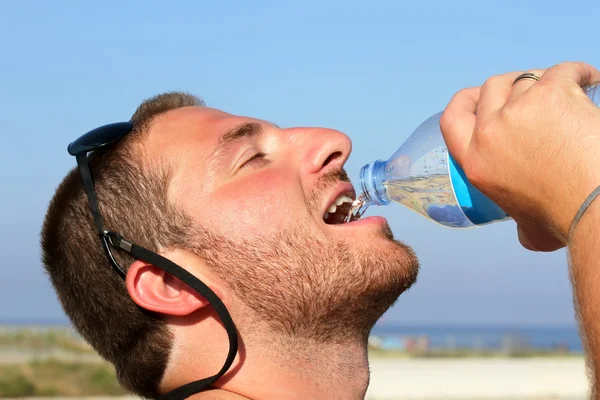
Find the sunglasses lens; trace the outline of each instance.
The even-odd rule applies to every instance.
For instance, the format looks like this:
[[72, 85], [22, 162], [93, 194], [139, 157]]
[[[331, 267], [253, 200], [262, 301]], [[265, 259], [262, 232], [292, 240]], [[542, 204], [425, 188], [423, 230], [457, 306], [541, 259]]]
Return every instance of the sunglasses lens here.
[[133, 126], [131, 122], [118, 122], [100, 127], [88, 132], [70, 144], [69, 143], [68, 150], [69, 154], [74, 156], [85, 153], [110, 145], [119, 141], [130, 132]]

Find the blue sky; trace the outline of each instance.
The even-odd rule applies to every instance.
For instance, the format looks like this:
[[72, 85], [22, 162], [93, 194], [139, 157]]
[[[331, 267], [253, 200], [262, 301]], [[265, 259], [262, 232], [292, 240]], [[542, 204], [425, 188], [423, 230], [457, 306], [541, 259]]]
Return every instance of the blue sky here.
[[[355, 148], [346, 169], [355, 180], [361, 165], [378, 158], [387, 159], [422, 121], [445, 106], [453, 94], [461, 88], [480, 84], [491, 74], [548, 66], [566, 60], [583, 60], [600, 67], [598, 47], [598, 19], [600, 3], [595, 0], [572, 2], [544, 1], [439, 1], [417, 2], [385, 1], [221, 1], [43, 2], [14, 0], [0, 2], [0, 136], [0, 176], [2, 184], [0, 203], [0, 319], [61, 319], [65, 318], [40, 264], [39, 231], [48, 202], [56, 186], [76, 161], [66, 153], [66, 145], [81, 134], [101, 124], [128, 119], [141, 100], [165, 90], [186, 90], [203, 97], [210, 106], [233, 113], [266, 119], [283, 126], [323, 126], [339, 129], [351, 137]], [[376, 211], [389, 219], [396, 236], [414, 247], [423, 263], [419, 281], [384, 318], [386, 322], [414, 323], [575, 324], [565, 251], [534, 255], [519, 246], [513, 221], [467, 231], [454, 231], [438, 226], [396, 204]]]

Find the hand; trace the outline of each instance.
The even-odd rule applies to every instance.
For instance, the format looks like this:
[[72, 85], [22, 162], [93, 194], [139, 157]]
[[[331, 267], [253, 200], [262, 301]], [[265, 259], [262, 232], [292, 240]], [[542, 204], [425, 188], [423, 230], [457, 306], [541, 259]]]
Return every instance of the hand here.
[[492, 77], [481, 87], [466, 89], [456, 94], [444, 112], [440, 121], [441, 129], [450, 152], [473, 184], [501, 207], [518, 223], [520, 244], [531, 250], [552, 251], [565, 246], [571, 222], [581, 204], [600, 182], [600, 110], [586, 96], [580, 86], [600, 81], [600, 71], [585, 63], [564, 63], [545, 70], [530, 71], [541, 77], [539, 81], [521, 80], [512, 86], [519, 72]]

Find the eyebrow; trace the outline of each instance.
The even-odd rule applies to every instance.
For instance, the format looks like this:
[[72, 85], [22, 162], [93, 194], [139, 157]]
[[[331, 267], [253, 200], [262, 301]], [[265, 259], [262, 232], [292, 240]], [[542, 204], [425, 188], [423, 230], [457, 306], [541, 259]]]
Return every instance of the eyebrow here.
[[[263, 124], [255, 122], [247, 122], [239, 125], [226, 132], [218, 141], [214, 149], [212, 156], [213, 159], [218, 159], [230, 148], [237, 142], [243, 139], [251, 138], [259, 135], [263, 133], [264, 128]], [[263, 123], [275, 128], [279, 128], [279, 126], [270, 122], [265, 122]]]
[[226, 132], [223, 136], [220, 137], [212, 153], [212, 164], [217, 163], [233, 145], [243, 139], [254, 137], [260, 135], [263, 131], [263, 127], [260, 123], [254, 122], [247, 122], [239, 125]]
[[248, 122], [237, 126], [230, 130], [221, 137], [218, 142], [217, 147], [217, 151], [220, 151], [220, 148], [227, 147], [233, 143], [245, 138], [250, 138], [259, 135], [263, 129], [261, 124], [254, 122]]

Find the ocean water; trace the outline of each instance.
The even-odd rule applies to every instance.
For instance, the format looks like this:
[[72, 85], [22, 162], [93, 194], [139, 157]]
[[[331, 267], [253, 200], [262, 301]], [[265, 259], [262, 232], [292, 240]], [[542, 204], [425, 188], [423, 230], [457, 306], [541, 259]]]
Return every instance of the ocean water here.
[[559, 348], [574, 352], [583, 352], [583, 348], [577, 327], [573, 326], [552, 326], [544, 327], [538, 326], [534, 327], [522, 326], [485, 326], [469, 325], [459, 326], [437, 325], [403, 325], [377, 324], [371, 332], [371, 336], [376, 336], [380, 339], [384, 348], [404, 348], [406, 338], [421, 338], [426, 337], [430, 349], [466, 348], [471, 349], [501, 349], [509, 345], [517, 345], [528, 348], [544, 350], [551, 350]]

